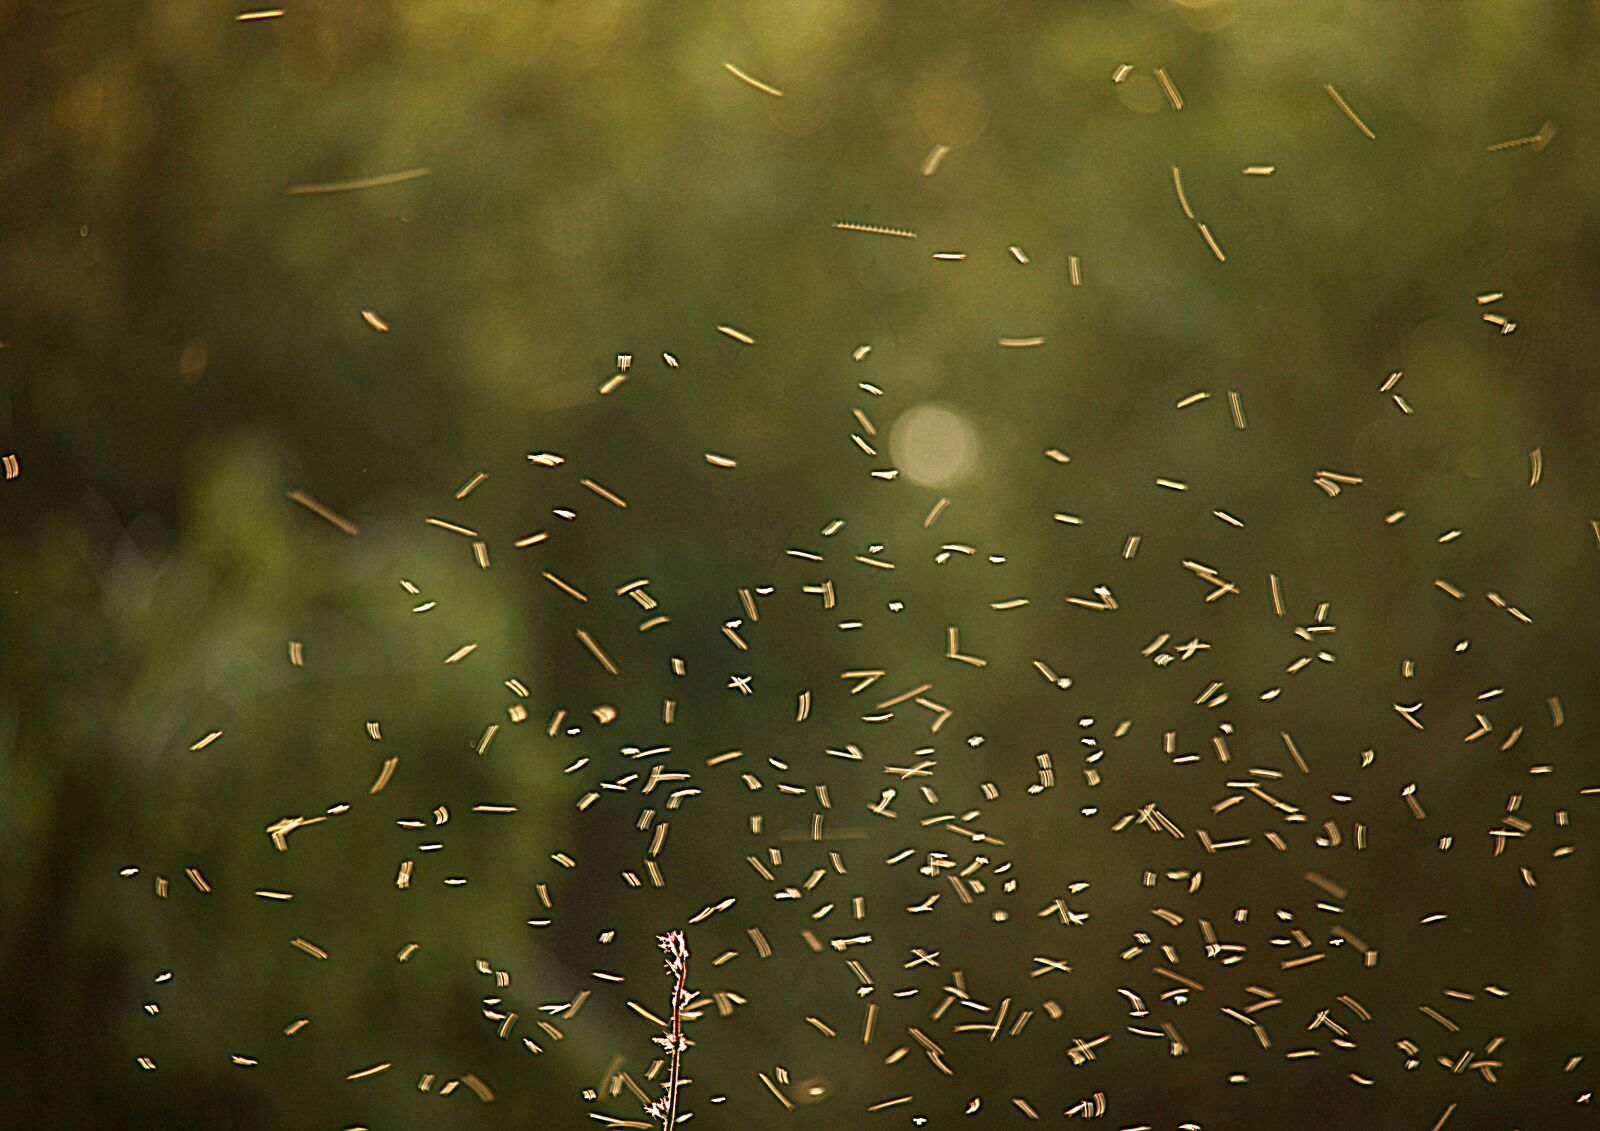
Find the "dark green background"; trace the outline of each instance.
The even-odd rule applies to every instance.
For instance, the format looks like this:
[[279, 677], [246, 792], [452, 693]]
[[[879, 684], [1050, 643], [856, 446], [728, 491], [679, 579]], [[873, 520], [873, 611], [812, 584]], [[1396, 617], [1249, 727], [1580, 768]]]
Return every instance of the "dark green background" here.
[[[584, 1104], [615, 1055], [641, 1073], [652, 1032], [623, 1002], [666, 1003], [653, 937], [730, 895], [740, 902], [690, 930], [692, 986], [739, 992], [750, 1004], [692, 1024], [697, 1128], [1020, 1125], [1019, 1095], [1048, 1121], [1100, 1088], [1113, 1126], [1427, 1128], [1455, 1101], [1454, 1128], [1580, 1127], [1596, 1061], [1595, 762], [1596, 405], [1591, 358], [1600, 302], [1595, 5], [1527, 2], [758, 3], [300, 2], [258, 24], [214, 3], [0, 0], [0, 442], [23, 474], [0, 486], [0, 1124], [9, 1127], [585, 1127], [594, 1108], [637, 1119], [630, 1097]], [[930, 399], [964, 414], [983, 446], [972, 475], [942, 490], [874, 479], [894, 419]], [[672, 815], [662, 892], [624, 886], [648, 844], [636, 791], [575, 811], [578, 793], [635, 768], [619, 749], [660, 745], [704, 793]], [[972, 846], [919, 820], [978, 807], [1020, 887], [961, 906], [948, 885], [882, 861], [906, 846], [970, 859]], [[1067, 1015], [992, 1044], [927, 1018], [953, 968], [981, 1002], [1059, 1000]], [[1278, 908], [1327, 948], [1312, 868], [1351, 889], [1340, 922], [1382, 950], [1376, 971], [1343, 949], [1315, 967], [1280, 972]], [[805, 927], [828, 939], [869, 929], [881, 1033], [863, 1055], [855, 975], [800, 940]], [[1303, 826], [1257, 803], [1209, 813], [1249, 765], [1280, 769]], [[1152, 800], [1182, 826], [1256, 841], [1221, 855], [1112, 821]], [[782, 845], [785, 887], [842, 851], [850, 872], [780, 902], [742, 857]], [[1207, 992], [1167, 1003], [1157, 953], [1119, 960], [1138, 931], [1172, 943]], [[929, 679], [957, 715], [934, 737], [920, 708], [864, 724], [872, 704]], [[939, 805], [902, 786], [893, 824], [864, 808], [930, 745]], [[523, 1019], [506, 1043], [480, 1015], [479, 957], [514, 976], [501, 996]], [[1304, 1027], [1344, 992], [1375, 1013], [1343, 1051]], [[1247, 1004], [1247, 982], [1279, 989], [1271, 1052], [1217, 1008]], [[1329, 601], [1336, 663], [1285, 676], [1320, 601]], [[1119, 985], [1136, 989], [1192, 1051], [1129, 1035]], [[596, 994], [537, 1058], [514, 1039], [585, 986]], [[429, 177], [348, 194], [292, 196], [289, 187], [423, 167]], [[788, 1114], [756, 1079], [780, 1065], [830, 1094]], [[776, 586], [739, 654], [717, 628], [740, 615], [739, 586]], [[673, 623], [644, 635], [618, 585], [645, 576]], [[1213, 644], [1198, 659], [1158, 669], [1138, 651], [1161, 631]], [[1438, 1067], [1502, 1034], [1500, 1084]], [[486, 1079], [497, 1102], [417, 1093], [421, 1073]], [[273, 850], [265, 826], [341, 802], [354, 808]], [[1195, 916], [1251, 948], [1237, 968], [1205, 961]], [[1490, 838], [1514, 792], [1534, 829], [1495, 859]], [[1174, 199], [1171, 165], [1229, 257], [1217, 263]], [[302, 488], [362, 525], [352, 540], [285, 499]], [[421, 525], [432, 514], [482, 530], [494, 568], [478, 570], [466, 539]], [[817, 782], [829, 784], [838, 843], [807, 843]], [[1244, 592], [1210, 604], [1184, 558], [1214, 565]], [[1035, 915], [1080, 880], [1081, 930]], [[606, 642], [622, 672], [609, 678], [575, 642], [579, 626]], [[1143, 872], [1199, 868], [1204, 887], [1141, 887]], [[905, 1027], [936, 1035], [956, 1074], [937, 1075]], [[916, 242], [834, 230], [841, 219], [917, 229]], [[1108, 743], [1095, 789], [1080, 774], [1082, 733]], [[837, 673], [866, 666], [892, 674], [853, 700]], [[879, 424], [881, 457], [856, 450], [854, 406]], [[1113, 1032], [1094, 1065], [1070, 1067], [1069, 1043]], [[1324, 467], [1365, 477], [1331, 500], [1311, 480]], [[940, 659], [950, 623], [987, 669]], [[1495, 290], [1515, 334], [1482, 322], [1475, 295]], [[1056, 790], [1028, 797], [1039, 751], [1055, 754]], [[1114, 614], [1064, 604], [1103, 583], [1118, 595]], [[1378, 135], [1367, 141], [1324, 93], [1333, 82]], [[1034, 954], [1070, 957], [1073, 974], [1030, 981]], [[727, 75], [726, 60], [785, 89], [773, 100]], [[531, 688], [529, 722], [511, 726], [509, 677]], [[1167, 728], [1203, 761], [1172, 767], [1160, 746]], [[901, 970], [912, 946], [941, 950], [942, 971]], [[537, 883], [551, 884], [555, 926], [534, 931]], [[451, 823], [416, 833], [395, 827], [443, 803]], [[1487, 151], [1552, 121], [1550, 146]], [[1150, 75], [1164, 65], [1187, 101], [1173, 113]], [[618, 352], [635, 355], [631, 380], [602, 401]], [[1040, 656], [1078, 682], [1060, 693], [1029, 667]], [[539, 579], [546, 568], [589, 592], [581, 607]], [[1314, 771], [1300, 779], [1277, 731], [1291, 730]], [[1222, 720], [1235, 725], [1230, 767], [1210, 753]], [[628, 498], [622, 512], [581, 488], [587, 475]], [[385, 756], [402, 760], [383, 795], [365, 793]], [[1290, 616], [1272, 616], [1267, 572], [1282, 576]], [[1376, 391], [1398, 369], [1411, 417]], [[762, 963], [743, 932], [758, 923], [778, 950]], [[1216, 679], [1233, 697], [1218, 711], [1193, 702]], [[1241, 391], [1250, 428], [1230, 426], [1226, 390]], [[1524, 626], [1484, 599], [1491, 589], [1533, 616]], [[1429, 817], [1416, 822], [1398, 792], [1415, 781]], [[331, 951], [322, 965], [287, 945], [300, 934]], [[870, 1117], [866, 1105], [910, 1091], [918, 1102]], [[935, 143], [954, 145], [934, 177], [918, 169]], [[1337, 850], [1312, 842], [1326, 818], [1345, 830]], [[402, 858], [419, 860], [412, 891], [392, 886]], [[471, 815], [476, 802], [518, 804], [514, 817]], [[557, 707], [584, 733], [545, 737]], [[800, 591], [831, 577], [838, 610]], [[353, 1084], [343, 1075], [384, 1060], [393, 1072]], [[954, 500], [931, 531], [920, 520], [941, 493]], [[894, 573], [853, 562], [879, 543]], [[1423, 733], [1390, 706], [1422, 701]], [[980, 552], [934, 564], [947, 540]], [[1482, 710], [1498, 729], [1464, 745]], [[941, 890], [934, 914], [902, 912]]]

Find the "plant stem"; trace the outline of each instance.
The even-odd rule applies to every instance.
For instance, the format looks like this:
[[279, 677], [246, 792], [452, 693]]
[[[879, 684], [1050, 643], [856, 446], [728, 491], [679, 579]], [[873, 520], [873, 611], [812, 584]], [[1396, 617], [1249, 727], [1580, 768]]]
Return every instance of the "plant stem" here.
[[686, 959], [678, 968], [673, 994], [673, 1002], [671, 1018], [672, 1025], [668, 1090], [669, 1107], [663, 1131], [674, 1131], [677, 1119], [682, 1043], [682, 1003], [687, 975], [687, 964]]
[[673, 979], [670, 1030], [655, 1040], [668, 1050], [670, 1067], [665, 1097], [648, 1105], [652, 1118], [660, 1120], [664, 1131], [674, 1131], [678, 1120], [678, 1104], [681, 1085], [681, 1059], [685, 1044], [683, 1033], [683, 1012], [691, 995], [686, 988], [689, 952], [687, 941], [682, 931], [670, 931], [657, 940], [667, 957], [666, 966]]

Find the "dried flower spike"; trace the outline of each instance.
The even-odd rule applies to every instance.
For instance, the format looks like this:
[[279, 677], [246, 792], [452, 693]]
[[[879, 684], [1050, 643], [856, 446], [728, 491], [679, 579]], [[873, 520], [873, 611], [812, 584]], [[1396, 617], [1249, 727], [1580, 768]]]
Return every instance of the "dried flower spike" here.
[[664, 1131], [674, 1131], [678, 1120], [678, 1104], [681, 1085], [681, 1056], [688, 1046], [682, 1031], [683, 1010], [694, 996], [686, 987], [689, 952], [685, 935], [682, 931], [670, 931], [658, 938], [658, 943], [666, 958], [666, 970], [674, 978], [670, 1028], [654, 1041], [669, 1053], [669, 1073], [663, 1096], [645, 1105], [646, 1115], [662, 1124]]

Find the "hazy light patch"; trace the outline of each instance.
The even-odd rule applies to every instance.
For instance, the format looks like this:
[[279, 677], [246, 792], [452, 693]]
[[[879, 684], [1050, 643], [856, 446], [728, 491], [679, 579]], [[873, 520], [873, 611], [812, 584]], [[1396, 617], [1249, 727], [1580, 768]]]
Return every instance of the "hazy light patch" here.
[[952, 407], [937, 403], [927, 403], [912, 408], [899, 417], [893, 426], [890, 442], [895, 464], [911, 480], [924, 486], [942, 486], [963, 478], [975, 464], [980, 449], [977, 434], [966, 417]]

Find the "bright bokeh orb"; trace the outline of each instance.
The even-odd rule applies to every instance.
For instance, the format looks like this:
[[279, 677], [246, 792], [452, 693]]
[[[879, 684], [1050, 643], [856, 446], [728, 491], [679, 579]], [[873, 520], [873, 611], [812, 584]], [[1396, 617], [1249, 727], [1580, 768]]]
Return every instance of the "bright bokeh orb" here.
[[978, 457], [979, 441], [976, 431], [964, 415], [949, 405], [928, 403], [911, 408], [895, 422], [891, 435], [891, 450], [897, 466], [911, 480], [924, 486], [943, 486], [961, 480], [971, 471]]

